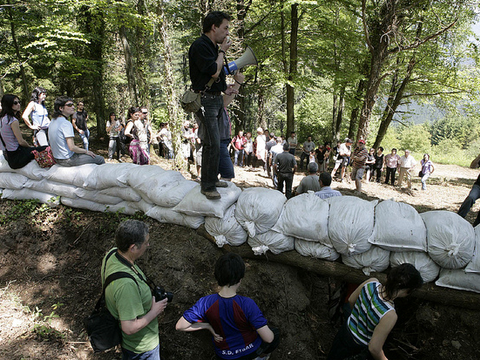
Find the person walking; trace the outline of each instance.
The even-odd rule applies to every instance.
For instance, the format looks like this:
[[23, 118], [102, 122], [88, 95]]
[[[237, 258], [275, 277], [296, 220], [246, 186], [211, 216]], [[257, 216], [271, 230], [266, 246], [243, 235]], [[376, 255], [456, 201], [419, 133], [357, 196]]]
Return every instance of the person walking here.
[[398, 186], [401, 187], [402, 185], [403, 180], [406, 175], [408, 189], [411, 189], [411, 183], [412, 173], [411, 173], [416, 164], [416, 161], [410, 153], [410, 150], [405, 150], [405, 155], [401, 157], [398, 164], [399, 172], [399, 181]]
[[422, 176], [421, 175], [422, 190], [426, 190], [427, 189], [426, 184], [426, 182], [429, 177], [434, 171], [434, 166], [430, 158], [429, 154], [425, 153], [422, 160], [421, 161], [421, 167], [422, 167], [420, 172]]
[[278, 177], [278, 181], [277, 190], [283, 193], [283, 188], [285, 183], [285, 194], [288, 200], [291, 198], [292, 192], [292, 187], [294, 175], [296, 171], [297, 167], [295, 156], [290, 153], [290, 145], [287, 143], [283, 145], [283, 152], [277, 155], [274, 164], [274, 168], [277, 173]]

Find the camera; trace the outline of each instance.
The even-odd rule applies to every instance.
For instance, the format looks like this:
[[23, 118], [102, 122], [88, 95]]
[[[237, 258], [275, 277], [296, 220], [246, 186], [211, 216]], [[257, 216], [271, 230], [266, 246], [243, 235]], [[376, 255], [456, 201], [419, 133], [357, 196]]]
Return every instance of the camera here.
[[156, 286], [152, 291], [155, 298], [155, 301], [158, 302], [166, 298], [167, 298], [167, 302], [172, 302], [173, 298], [173, 293], [171, 292], [166, 292], [162, 287], [158, 286]]

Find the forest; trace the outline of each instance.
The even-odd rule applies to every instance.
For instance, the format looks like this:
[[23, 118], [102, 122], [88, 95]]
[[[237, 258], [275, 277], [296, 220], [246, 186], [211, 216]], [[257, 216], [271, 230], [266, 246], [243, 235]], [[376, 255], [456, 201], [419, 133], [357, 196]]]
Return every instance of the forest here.
[[[109, 113], [113, 111], [125, 118], [127, 107], [145, 105], [149, 107], [153, 125], [169, 122], [174, 136], [174, 146], [179, 148], [182, 123], [190, 117], [179, 107], [179, 97], [190, 85], [188, 70], [188, 47], [201, 33], [202, 18], [210, 11], [219, 9], [232, 15], [230, 35], [233, 45], [226, 55], [229, 61], [237, 59], [249, 45], [258, 59], [258, 66], [245, 67], [246, 81], [230, 111], [233, 123], [232, 131], [251, 131], [260, 126], [285, 135], [295, 130], [301, 143], [310, 133], [317, 143], [341, 140], [346, 137], [367, 139], [367, 146], [404, 149], [408, 148], [417, 153], [430, 152], [434, 161], [468, 166], [479, 153], [480, 127], [478, 111], [478, 36], [471, 30], [478, 18], [478, 1], [464, 0], [290, 0], [235, 0], [136, 0], [62, 0], [12, 1], [0, 0], [0, 94], [13, 93], [20, 97], [24, 109], [34, 86], [42, 86], [48, 90], [47, 107], [52, 114], [54, 98], [63, 94], [84, 102], [99, 138], [106, 136], [105, 124]], [[426, 111], [424, 123], [414, 123], [411, 117]]]

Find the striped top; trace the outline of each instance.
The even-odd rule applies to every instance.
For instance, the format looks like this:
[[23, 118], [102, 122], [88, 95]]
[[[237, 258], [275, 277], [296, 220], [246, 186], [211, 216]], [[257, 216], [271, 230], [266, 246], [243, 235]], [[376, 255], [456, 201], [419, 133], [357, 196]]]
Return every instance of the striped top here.
[[395, 310], [394, 305], [386, 301], [380, 296], [379, 292], [380, 282], [374, 281], [364, 285], [356, 302], [353, 310], [348, 320], [348, 326], [356, 342], [364, 345], [368, 345], [372, 337], [375, 328], [385, 314], [392, 310]]

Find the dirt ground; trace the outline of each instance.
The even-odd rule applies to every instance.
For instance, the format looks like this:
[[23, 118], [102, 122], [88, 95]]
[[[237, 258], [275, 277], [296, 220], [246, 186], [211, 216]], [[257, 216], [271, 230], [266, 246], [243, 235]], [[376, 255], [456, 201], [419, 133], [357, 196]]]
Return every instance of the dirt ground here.
[[[118, 223], [128, 217], [115, 214], [103, 214], [60, 206], [54, 209], [35, 204], [0, 200], [0, 359], [121, 359], [119, 350], [101, 354], [93, 354], [83, 329], [82, 320], [92, 310], [100, 292], [100, 267], [102, 256], [114, 245], [113, 234]], [[281, 344], [270, 359], [325, 359], [340, 322], [331, 322], [328, 312], [329, 293], [336, 285], [335, 280], [316, 275], [299, 268], [268, 262], [268, 256], [262, 256], [255, 260], [246, 260], [247, 272], [239, 292], [254, 299], [263, 311], [270, 324], [279, 328], [282, 334]], [[138, 215], [150, 225], [151, 246], [138, 264], [155, 281], [174, 293], [174, 299], [160, 319], [160, 338], [162, 359], [171, 360], [189, 359], [204, 360], [214, 359], [212, 345], [207, 333], [181, 333], [174, 330], [175, 323], [185, 310], [194, 304], [197, 299], [216, 290], [212, 266], [223, 251], [193, 230], [174, 225], [161, 224], [151, 219]], [[480, 359], [480, 327], [478, 323], [480, 312], [448, 307], [420, 300], [412, 297], [396, 303], [399, 320], [385, 346], [388, 359], [434, 359], [439, 360], [462, 359]], [[415, 178], [412, 192], [385, 185], [372, 183], [364, 184], [364, 192], [361, 196], [366, 199], [393, 199], [411, 204], [420, 212], [437, 209], [456, 211], [478, 175], [478, 171], [454, 166], [437, 165], [426, 192], [420, 190], [419, 178]], [[255, 186], [271, 186], [271, 182], [261, 169], [236, 168], [236, 184], [242, 187]], [[335, 183], [331, 186], [346, 195], [353, 195], [354, 183]], [[164, 168], [171, 168], [172, 163], [161, 159], [154, 160]], [[472, 222], [479, 208], [475, 207], [467, 219]], [[294, 181], [298, 183], [302, 175], [299, 174]], [[193, 174], [184, 171], [185, 178]]]

